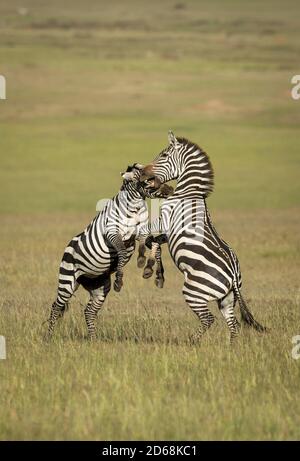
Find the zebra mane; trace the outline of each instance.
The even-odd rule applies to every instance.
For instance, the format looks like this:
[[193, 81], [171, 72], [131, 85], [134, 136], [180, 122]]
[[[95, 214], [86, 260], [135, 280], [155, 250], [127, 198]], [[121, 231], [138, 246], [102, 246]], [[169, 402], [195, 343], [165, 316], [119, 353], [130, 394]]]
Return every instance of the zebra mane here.
[[[183, 145], [188, 149], [194, 147], [194, 152], [199, 150], [199, 159], [201, 159], [200, 163], [204, 165], [200, 167], [201, 179], [200, 178], [201, 191], [203, 191], [203, 197], [205, 198], [210, 195], [214, 188], [214, 172], [212, 164], [208, 155], [200, 146], [195, 143], [190, 141], [186, 138], [182, 137], [176, 137], [177, 142]], [[202, 169], [203, 173], [201, 173]]]

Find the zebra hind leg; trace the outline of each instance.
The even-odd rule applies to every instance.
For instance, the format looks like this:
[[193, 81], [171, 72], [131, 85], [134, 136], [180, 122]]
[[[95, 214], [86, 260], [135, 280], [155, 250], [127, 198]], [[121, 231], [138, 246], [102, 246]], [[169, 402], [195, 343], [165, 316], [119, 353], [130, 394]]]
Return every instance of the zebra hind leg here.
[[88, 331], [88, 338], [93, 341], [96, 337], [96, 328], [95, 323], [98, 313], [102, 306], [111, 288], [111, 279], [109, 275], [104, 281], [102, 285], [98, 288], [90, 290], [90, 299], [85, 309], [84, 313]]
[[57, 300], [52, 304], [50, 316], [48, 322], [49, 322], [48, 327], [48, 331], [45, 339], [50, 339], [53, 335], [55, 327], [57, 320], [62, 319], [65, 313], [68, 308], [68, 304], [67, 302], [63, 305]]
[[53, 335], [55, 327], [57, 320], [63, 317], [65, 312], [68, 308], [68, 303], [70, 299], [78, 287], [79, 285], [74, 276], [72, 280], [68, 281], [68, 284], [64, 284], [63, 276], [60, 272], [60, 277], [58, 289], [58, 293], [56, 301], [52, 305], [48, 327], [48, 331], [45, 339], [49, 340]]
[[199, 342], [204, 334], [211, 326], [214, 322], [215, 318], [208, 308], [208, 303], [206, 299], [200, 298], [198, 292], [191, 293], [196, 288], [192, 286], [187, 281], [184, 286], [183, 290], [183, 294], [186, 301], [189, 306], [199, 319], [201, 323], [200, 328], [191, 336], [190, 340], [192, 344], [200, 343]]
[[234, 313], [234, 310], [235, 300], [233, 291], [230, 291], [224, 298], [218, 301], [218, 305], [221, 312], [225, 319], [227, 324], [230, 331], [230, 343], [233, 343], [235, 338], [238, 336], [240, 328], [240, 324], [237, 319]]
[[50, 316], [49, 320], [48, 329], [45, 339], [48, 340], [53, 336], [55, 326], [58, 319], [63, 317], [65, 310], [64, 306], [59, 306], [59, 303], [58, 305], [56, 300], [52, 305]]

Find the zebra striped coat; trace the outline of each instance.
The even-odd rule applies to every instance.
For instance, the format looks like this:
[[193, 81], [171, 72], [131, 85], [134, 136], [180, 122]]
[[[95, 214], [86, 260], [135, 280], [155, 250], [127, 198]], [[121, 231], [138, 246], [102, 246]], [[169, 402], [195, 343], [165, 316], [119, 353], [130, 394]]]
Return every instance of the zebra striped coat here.
[[[95, 320], [98, 312], [111, 288], [111, 274], [116, 272], [116, 279], [114, 285], [115, 291], [120, 291], [122, 286], [123, 268], [133, 255], [135, 248], [135, 241], [139, 236], [139, 228], [148, 222], [148, 213], [145, 198], [165, 198], [174, 190], [166, 185], [158, 187], [152, 187], [152, 180], [140, 181], [140, 171], [142, 166], [135, 164], [122, 174], [124, 180], [120, 191], [114, 198], [108, 201], [103, 209], [92, 221], [84, 231], [72, 239], [65, 249], [59, 271], [59, 278], [57, 298], [52, 306], [49, 322], [48, 337], [52, 335], [57, 318], [62, 316], [69, 301], [76, 289], [81, 285], [90, 292], [90, 299], [85, 309], [85, 317], [90, 338], [95, 338]], [[139, 266], [144, 265], [145, 244], [141, 238], [138, 262]]]
[[[145, 235], [155, 232], [163, 232], [164, 236], [151, 240], [156, 245], [167, 240], [171, 257], [176, 265], [184, 275], [185, 279], [183, 290], [183, 294], [188, 304], [200, 319], [202, 327], [195, 336], [196, 340], [213, 324], [214, 318], [208, 307], [208, 301], [216, 300], [230, 330], [232, 340], [237, 335], [240, 325], [234, 313], [234, 307], [237, 299], [241, 309], [242, 319], [247, 323], [262, 332], [265, 328], [255, 321], [240, 293], [241, 283], [241, 274], [238, 260], [234, 252], [226, 242], [220, 238], [212, 223], [207, 207], [205, 199], [213, 189], [213, 169], [207, 154], [198, 146], [183, 138], [177, 138], [170, 132], [169, 137], [169, 146], [161, 152], [155, 160], [143, 170], [143, 179], [149, 176], [155, 176], [157, 183], [177, 179], [177, 184], [174, 194], [163, 203], [160, 220], [150, 226], [146, 225], [141, 231]], [[147, 264], [144, 275], [148, 277], [149, 268]]]

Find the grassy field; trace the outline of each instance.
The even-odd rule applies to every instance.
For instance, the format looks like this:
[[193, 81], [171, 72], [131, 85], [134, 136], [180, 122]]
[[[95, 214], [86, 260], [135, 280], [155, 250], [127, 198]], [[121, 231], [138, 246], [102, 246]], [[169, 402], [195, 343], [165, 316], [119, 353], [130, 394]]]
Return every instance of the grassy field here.
[[[299, 396], [300, 360], [292, 359], [292, 337], [300, 334], [299, 153], [300, 102], [290, 98], [291, 76], [300, 73], [300, 7], [297, 1], [278, 2], [208, 1], [72, 1], [58, 2], [3, 0], [0, 6], [0, 73], [7, 78], [7, 100], [0, 100], [0, 257], [0, 332], [7, 340], [7, 360], [0, 361], [0, 439], [182, 439], [239, 439], [300, 439]], [[197, 347], [189, 345], [189, 337], [199, 323], [186, 306], [180, 291], [183, 281], [164, 249], [167, 280], [163, 291], [156, 289], [152, 280], [144, 281], [133, 257], [125, 272], [125, 285], [121, 294], [110, 293], [98, 322], [98, 342], [87, 343], [83, 312], [86, 294], [79, 290], [50, 345], [42, 341], [50, 308], [55, 296], [58, 266], [65, 244], [92, 219], [98, 199], [112, 196], [120, 186], [119, 172], [131, 162], [149, 162], [166, 144], [168, 128], [200, 144], [209, 153], [215, 170], [216, 188], [208, 203], [216, 228], [238, 253], [244, 278], [243, 292], [257, 319], [272, 329], [264, 336], [244, 329], [234, 348], [228, 345], [228, 331], [214, 304], [211, 308], [219, 319]]]

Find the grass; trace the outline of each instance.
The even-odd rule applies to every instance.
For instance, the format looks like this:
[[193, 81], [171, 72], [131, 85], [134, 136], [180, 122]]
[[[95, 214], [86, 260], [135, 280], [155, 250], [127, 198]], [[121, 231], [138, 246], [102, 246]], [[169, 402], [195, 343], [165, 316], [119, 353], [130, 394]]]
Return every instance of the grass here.
[[[0, 71], [7, 79], [7, 101], [0, 101], [0, 239], [1, 267], [0, 334], [6, 336], [8, 359], [0, 362], [0, 439], [112, 439], [198, 439], [247, 440], [300, 439], [298, 386], [300, 362], [292, 359], [292, 337], [300, 333], [299, 286], [299, 141], [300, 103], [290, 97], [292, 75], [299, 73], [299, 3], [289, 0], [283, 9], [280, 1], [243, 2], [197, 1], [109, 2], [47, 2], [27, 1], [25, 15], [18, 1], [12, 0], [0, 4]], [[208, 203], [218, 231], [238, 252], [244, 279], [243, 292], [258, 320], [270, 327], [270, 334], [262, 336], [245, 328], [233, 349], [228, 346], [228, 332], [215, 306], [211, 306], [218, 320], [199, 346], [189, 346], [189, 336], [199, 325], [181, 297], [182, 278], [164, 250], [167, 282], [163, 291], [155, 289], [153, 280], [143, 281], [133, 259], [126, 269], [125, 285], [120, 295], [111, 292], [99, 318], [97, 343], [87, 343], [83, 312], [86, 294], [79, 291], [50, 345], [41, 340], [56, 289], [57, 269], [65, 244], [91, 220], [98, 200], [113, 195], [120, 186], [119, 172], [130, 162], [147, 162], [165, 146], [168, 128], [203, 145], [212, 159], [216, 176], [216, 188]]]

